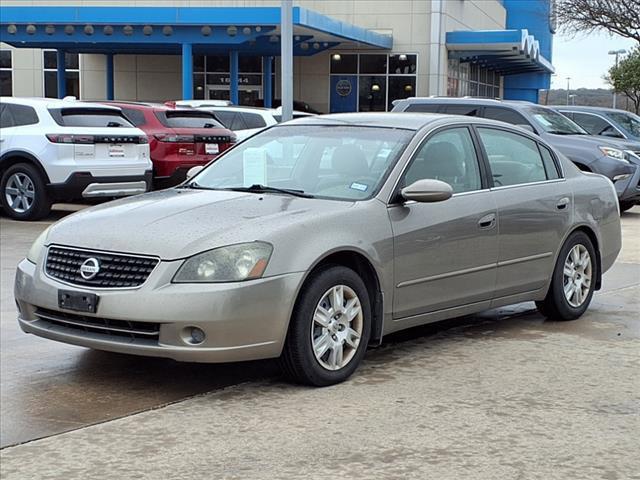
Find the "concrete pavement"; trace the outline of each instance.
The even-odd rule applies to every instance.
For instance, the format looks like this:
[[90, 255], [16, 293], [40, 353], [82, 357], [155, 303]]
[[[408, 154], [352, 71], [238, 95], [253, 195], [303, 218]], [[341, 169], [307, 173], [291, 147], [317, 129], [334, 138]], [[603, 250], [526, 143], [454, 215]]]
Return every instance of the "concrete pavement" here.
[[[36, 394], [39, 411], [44, 419], [50, 408], [41, 401], [61, 401], [64, 389], [76, 391], [74, 405], [81, 405], [83, 388], [92, 393], [84, 398], [86, 411], [109, 410], [109, 405], [135, 397], [145, 399], [137, 409], [166, 404], [165, 391], [182, 392], [173, 399], [207, 390], [206, 382], [193, 389], [197, 377], [227, 375], [232, 387], [211, 386], [215, 391], [159, 408], [1, 450], [0, 475], [3, 479], [168, 478], [235, 478], [239, 479], [322, 478], [516, 479], [640, 479], [640, 282], [640, 208], [624, 214], [624, 247], [618, 262], [604, 278], [604, 290], [597, 293], [587, 314], [575, 322], [546, 322], [526, 303], [480, 315], [416, 329], [389, 338], [383, 347], [369, 351], [359, 372], [347, 383], [321, 390], [288, 385], [267, 369], [252, 379], [250, 372], [264, 364], [205, 367], [192, 377], [182, 378], [190, 367], [164, 371], [166, 364], [149, 367], [144, 361], [95, 352], [71, 355], [50, 379], [33, 366], [22, 372], [22, 382], [29, 385], [22, 398]], [[2, 424], [16, 412], [5, 411], [5, 369], [16, 369], [9, 388], [17, 389], [20, 367], [6, 363], [3, 314], [3, 391]], [[38, 394], [38, 382], [30, 384], [30, 374], [56, 393], [47, 397]], [[92, 377], [111, 364], [112, 371], [99, 382]], [[92, 369], [82, 359], [82, 355], [98, 358]], [[157, 373], [153, 380], [141, 381], [148, 368]], [[112, 418], [103, 414], [100, 420], [81, 418], [82, 425]], [[5, 268], [3, 264], [3, 313], [5, 309]], [[50, 361], [60, 361], [66, 354], [56, 354]], [[73, 410], [58, 417], [73, 419]], [[31, 413], [22, 411], [22, 421], [26, 421]]]

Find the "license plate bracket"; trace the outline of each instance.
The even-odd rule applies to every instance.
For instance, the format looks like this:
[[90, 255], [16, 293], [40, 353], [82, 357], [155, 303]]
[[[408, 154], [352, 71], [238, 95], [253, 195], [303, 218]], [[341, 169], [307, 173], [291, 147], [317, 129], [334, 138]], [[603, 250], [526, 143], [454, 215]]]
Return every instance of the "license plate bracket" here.
[[58, 304], [59, 308], [81, 312], [90, 313], [96, 313], [99, 299], [97, 295], [92, 293], [63, 290], [58, 290]]
[[120, 144], [109, 144], [108, 149], [108, 153], [110, 157], [114, 157], [119, 158], [125, 157], [125, 149], [124, 145]]

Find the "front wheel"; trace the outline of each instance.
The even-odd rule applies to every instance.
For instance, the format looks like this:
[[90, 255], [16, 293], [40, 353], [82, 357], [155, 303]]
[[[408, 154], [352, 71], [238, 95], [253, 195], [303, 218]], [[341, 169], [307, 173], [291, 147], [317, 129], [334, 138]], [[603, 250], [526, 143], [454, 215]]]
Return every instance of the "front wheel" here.
[[340, 266], [332, 266], [320, 270], [308, 280], [299, 297], [292, 317], [281, 361], [285, 371], [294, 381], [316, 386], [325, 386], [339, 383], [347, 379], [357, 368], [365, 354], [371, 330], [371, 308], [367, 288], [357, 273], [348, 268]]
[[573, 232], [563, 246], [558, 257], [554, 271], [550, 288], [544, 301], [535, 303], [543, 315], [553, 320], [572, 320], [580, 317], [587, 309], [593, 296], [598, 270], [597, 259], [592, 241], [584, 232]]

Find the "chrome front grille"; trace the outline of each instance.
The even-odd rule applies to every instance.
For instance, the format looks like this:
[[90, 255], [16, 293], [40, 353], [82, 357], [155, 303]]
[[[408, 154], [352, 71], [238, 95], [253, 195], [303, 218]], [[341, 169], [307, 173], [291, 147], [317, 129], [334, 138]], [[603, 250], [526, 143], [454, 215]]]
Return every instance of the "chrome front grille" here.
[[[142, 285], [159, 262], [157, 258], [121, 254], [106, 252], [95, 252], [65, 247], [52, 246], [48, 249], [45, 267], [47, 275], [70, 284], [98, 288], [130, 288]], [[89, 279], [85, 278], [81, 275], [80, 268], [85, 261], [92, 258], [96, 259], [99, 266], [97, 274]]]
[[152, 343], [158, 343], [160, 323], [129, 321], [108, 319], [96, 317], [91, 317], [83, 315], [37, 308], [35, 314], [40, 321], [54, 326], [63, 327], [80, 332], [87, 333], [104, 335], [115, 340], [139, 340], [148, 341]]

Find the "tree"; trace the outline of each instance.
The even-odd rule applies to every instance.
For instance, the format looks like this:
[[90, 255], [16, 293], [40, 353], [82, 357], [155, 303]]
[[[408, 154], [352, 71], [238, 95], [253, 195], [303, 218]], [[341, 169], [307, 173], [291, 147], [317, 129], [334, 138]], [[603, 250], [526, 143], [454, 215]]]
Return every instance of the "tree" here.
[[624, 93], [632, 102], [634, 106], [635, 113], [638, 114], [640, 110], [640, 46], [637, 46], [615, 66], [610, 69], [607, 80], [613, 87], [616, 92]]
[[627, 38], [634, 39], [640, 43], [640, 0], [556, 0], [554, 13], [557, 23], [561, 30], [569, 34], [588, 33], [595, 31], [604, 31]]

